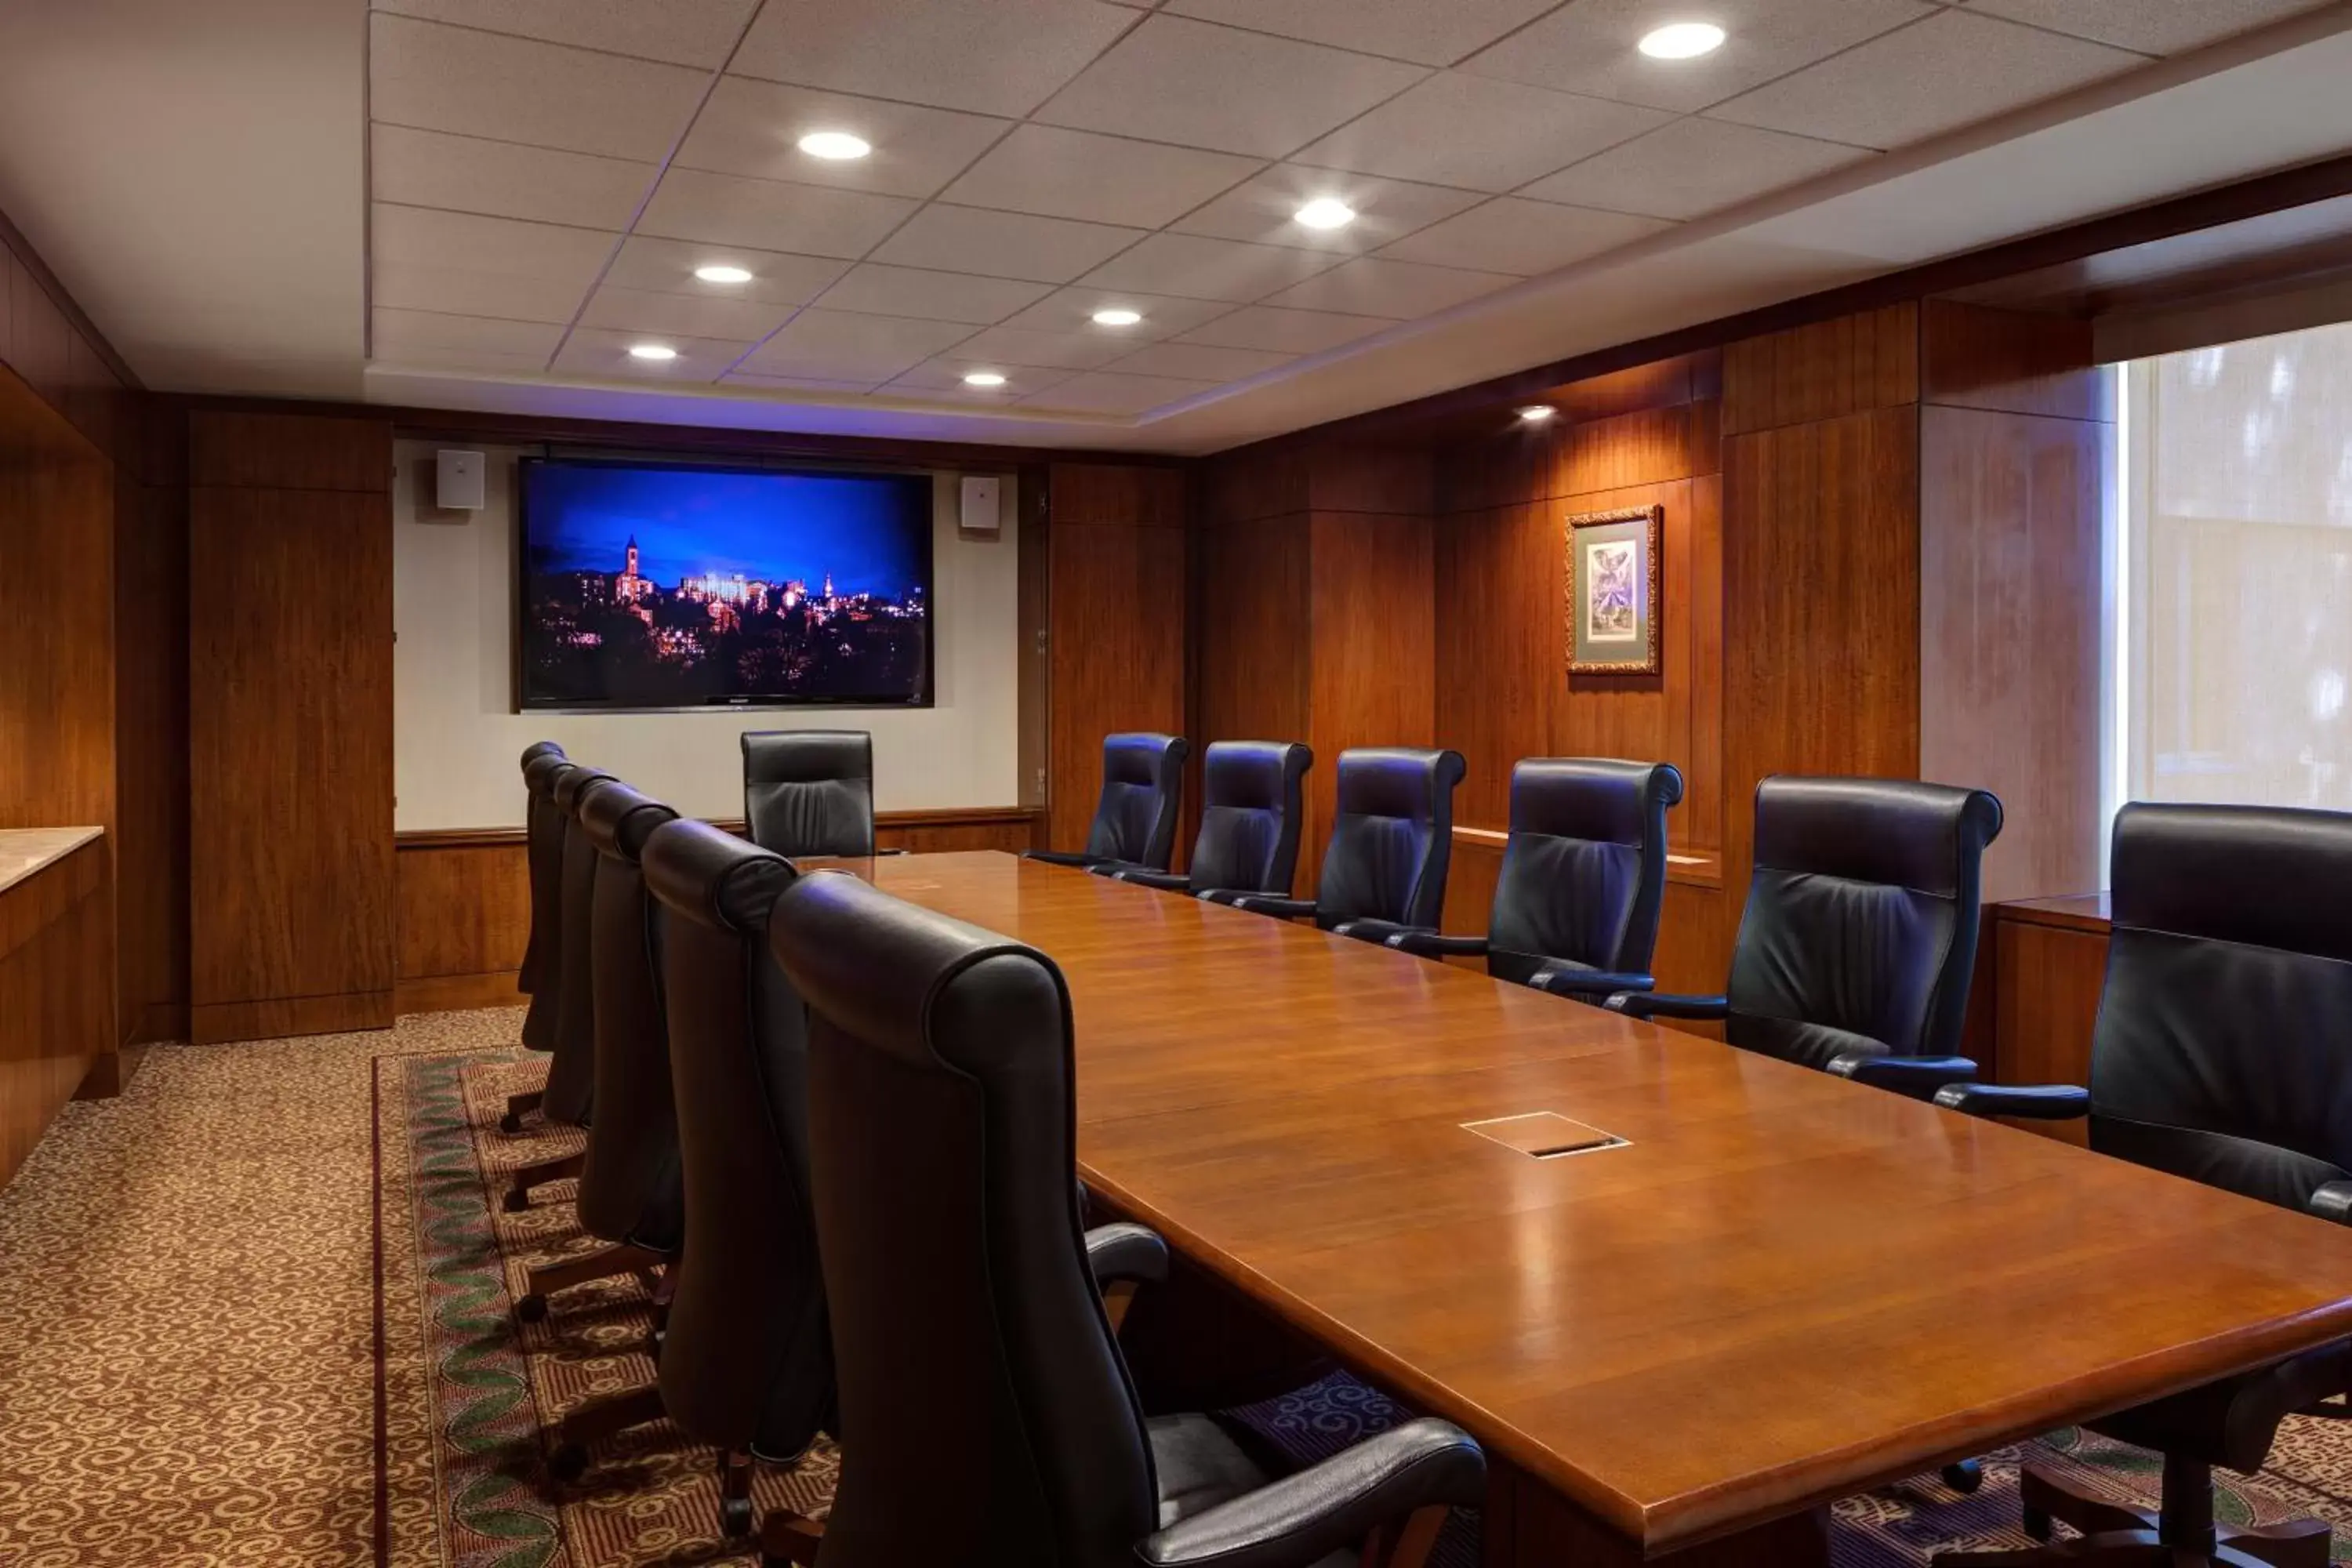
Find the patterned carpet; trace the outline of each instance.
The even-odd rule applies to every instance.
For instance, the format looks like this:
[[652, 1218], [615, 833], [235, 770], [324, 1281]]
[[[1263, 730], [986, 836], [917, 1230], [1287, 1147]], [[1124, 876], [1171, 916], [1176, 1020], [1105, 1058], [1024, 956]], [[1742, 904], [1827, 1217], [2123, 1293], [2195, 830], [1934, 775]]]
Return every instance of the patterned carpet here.
[[[539, 1074], [543, 1060], [511, 1051], [518, 1009], [406, 1017], [395, 1031], [210, 1047], [159, 1047], [120, 1100], [74, 1104], [0, 1200], [0, 1562], [15, 1568], [326, 1564], [367, 1568], [614, 1568], [749, 1562], [721, 1553], [709, 1458], [662, 1426], [614, 1440], [577, 1486], [551, 1483], [539, 1459], [541, 1427], [583, 1397], [646, 1381], [642, 1289], [627, 1280], [568, 1291], [547, 1323], [518, 1328], [510, 1306], [529, 1264], [585, 1246], [555, 1187], [525, 1215], [504, 1215], [491, 1200], [500, 1169], [562, 1151], [561, 1132], [508, 1140], [494, 1130], [504, 1094]], [[1995, 1457], [1981, 1493], [1957, 1500], [1930, 1478], [1844, 1500], [1835, 1508], [1838, 1568], [1913, 1568], [1944, 1545], [2016, 1543], [2015, 1449]], [[2337, 1561], [2352, 1560], [2352, 1431], [2325, 1422], [2293, 1422], [2255, 1482], [2228, 1479], [2224, 1517], [2265, 1521], [2315, 1514], [2338, 1521]], [[1340, 1377], [1234, 1414], [1304, 1462], [1404, 1414], [1372, 1388]], [[2029, 1447], [2037, 1458], [2143, 1500], [2155, 1492], [2154, 1457], [2069, 1432]], [[761, 1502], [821, 1508], [834, 1458], [820, 1453], [793, 1474], [761, 1477]], [[1475, 1561], [1475, 1519], [1461, 1520], [1446, 1544], [1453, 1564]]]

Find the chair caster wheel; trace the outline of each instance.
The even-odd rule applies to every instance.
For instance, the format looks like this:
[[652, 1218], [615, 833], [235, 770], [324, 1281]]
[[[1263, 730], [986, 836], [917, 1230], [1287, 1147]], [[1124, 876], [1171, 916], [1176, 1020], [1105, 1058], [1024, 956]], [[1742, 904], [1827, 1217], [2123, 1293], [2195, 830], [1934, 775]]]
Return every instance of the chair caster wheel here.
[[1941, 1472], [1941, 1479], [1948, 1489], [1963, 1496], [1973, 1495], [1982, 1487], [1984, 1477], [1981, 1463], [1975, 1459], [1967, 1459], [1946, 1466]]
[[731, 1540], [743, 1539], [752, 1534], [756, 1522], [754, 1507], [749, 1497], [724, 1497], [721, 1500], [721, 1521], [723, 1535]]
[[548, 1458], [549, 1473], [557, 1480], [567, 1483], [577, 1481], [584, 1475], [589, 1466], [589, 1454], [583, 1445], [567, 1442], [555, 1448]]
[[513, 1214], [525, 1212], [531, 1206], [528, 1191], [518, 1189], [509, 1191], [501, 1199], [501, 1206], [505, 1213]]
[[519, 1135], [522, 1130], [521, 1117], [517, 1112], [509, 1111], [502, 1115], [499, 1123], [499, 1131], [508, 1135]]
[[549, 1304], [544, 1294], [533, 1292], [519, 1299], [515, 1304], [515, 1312], [519, 1320], [525, 1322], [541, 1322], [548, 1317]]

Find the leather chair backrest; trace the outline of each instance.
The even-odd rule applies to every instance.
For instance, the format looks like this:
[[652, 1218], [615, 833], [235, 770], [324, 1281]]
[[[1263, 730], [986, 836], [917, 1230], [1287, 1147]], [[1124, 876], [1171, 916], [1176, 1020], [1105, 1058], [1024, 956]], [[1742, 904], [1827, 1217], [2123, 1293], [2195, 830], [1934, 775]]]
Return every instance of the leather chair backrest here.
[[1520, 983], [1552, 959], [1611, 973], [1648, 973], [1660, 919], [1666, 865], [1665, 812], [1683, 797], [1683, 778], [1673, 765], [1608, 759], [1522, 759], [1512, 771], [1509, 830], [1496, 884], [1489, 926], [1489, 973]]
[[1374, 919], [1434, 930], [1440, 920], [1450, 860], [1454, 793], [1465, 773], [1464, 758], [1455, 751], [1402, 748], [1360, 748], [1342, 752], [1338, 763], [1334, 824], [1320, 871], [1317, 894], [1317, 924], [1327, 929], [1351, 920]]
[[1134, 1545], [1158, 1525], [1153, 1464], [1138, 1407], [1087, 1261], [1075, 1180], [1075, 1111], [1069, 997], [1060, 972], [1045, 955], [984, 931], [905, 903], [843, 873], [804, 876], [779, 900], [771, 930], [778, 960], [811, 1008], [810, 1119], [817, 1218], [839, 1366], [844, 1468], [822, 1551], [828, 1568], [900, 1568], [907, 1563], [1053, 1563], [1066, 1568], [1131, 1566]]
[[2352, 814], [2223, 805], [2126, 805], [2113, 827], [2110, 955], [2091, 1049], [2092, 1148], [2250, 1196], [2302, 1209], [2314, 1190], [2352, 1168]]
[[566, 753], [562, 745], [551, 741], [540, 741], [528, 745], [521, 753], [520, 765], [527, 771], [532, 763], [541, 756], [565, 757]]
[[1298, 846], [1303, 774], [1312, 766], [1312, 751], [1303, 743], [1238, 741], [1213, 742], [1203, 755], [1202, 821], [1188, 867], [1189, 885], [1194, 892], [1223, 888], [1287, 896], [1293, 883]]
[[1119, 733], [1107, 736], [1104, 745], [1104, 783], [1084, 850], [1087, 854], [1163, 870], [1171, 864], [1180, 800], [1182, 766], [1189, 753], [1188, 742], [1181, 737], [1154, 733]]
[[562, 911], [557, 983], [557, 1007], [549, 1072], [541, 1109], [545, 1119], [560, 1124], [584, 1125], [590, 1116], [593, 1089], [594, 1029], [593, 925], [593, 890], [598, 857], [578, 814], [584, 800], [616, 781], [612, 774], [589, 767], [575, 767], [556, 778], [552, 797], [563, 818], [560, 898]]
[[1839, 777], [1763, 779], [1756, 791], [1753, 875], [1731, 965], [1726, 1037], [1730, 1043], [1817, 1068], [1843, 1054], [1950, 1055], [1958, 1051], [1977, 946], [1982, 853], [2002, 826], [2001, 803], [1986, 791], [1909, 781]]
[[662, 978], [684, 1183], [685, 1230], [658, 1373], [667, 1412], [698, 1441], [781, 1457], [797, 1453], [831, 1418], [832, 1365], [822, 1278], [808, 1202], [805, 1011], [771, 957], [765, 931], [772, 907], [797, 873], [790, 861], [705, 824], [682, 818], [654, 829], [640, 860], [647, 887], [663, 910]]
[[875, 849], [871, 736], [861, 731], [746, 731], [740, 738], [743, 763], [745, 818], [750, 837], [757, 845], [789, 857], [870, 857]]
[[522, 769], [527, 791], [526, 848], [531, 921], [520, 982], [532, 999], [521, 1031], [522, 1042], [530, 1048], [542, 1051], [552, 1049], [559, 1000], [562, 866], [567, 814], [554, 802], [554, 788], [560, 777], [575, 766], [559, 754], [535, 759]]
[[615, 781], [584, 796], [580, 819], [599, 858], [592, 899], [594, 1128], [587, 1146], [575, 1207], [585, 1230], [610, 1242], [630, 1241], [667, 1252], [678, 1245], [682, 1196], [666, 1017], [659, 977], [662, 919], [646, 887], [639, 861], [645, 843], [655, 829], [678, 817], [676, 810]]

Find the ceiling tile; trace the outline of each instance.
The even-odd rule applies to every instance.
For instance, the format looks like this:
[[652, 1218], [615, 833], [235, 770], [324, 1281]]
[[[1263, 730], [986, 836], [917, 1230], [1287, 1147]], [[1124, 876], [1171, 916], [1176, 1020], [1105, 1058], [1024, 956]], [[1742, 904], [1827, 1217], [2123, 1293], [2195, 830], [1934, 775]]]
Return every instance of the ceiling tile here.
[[988, 153], [944, 194], [948, 200], [970, 205], [1148, 227], [1164, 226], [1258, 170], [1260, 160], [1034, 124], [1023, 125]]
[[[1007, 121], [728, 76], [721, 79], [675, 159], [683, 167], [923, 198], [935, 195], [1010, 128]], [[816, 159], [798, 150], [801, 136], [818, 130], [847, 131], [867, 141], [874, 151], [866, 158], [840, 161]]]
[[[1067, 380], [1072, 373], [1066, 369], [1019, 366], [982, 356], [968, 357], [965, 347], [960, 346], [955, 354], [929, 360], [897, 377], [883, 389], [886, 395], [913, 393], [929, 395], [946, 395], [957, 400], [1008, 405]], [[964, 383], [965, 374], [982, 372], [1000, 374], [1006, 378], [1003, 386], [976, 388]]]
[[1372, 317], [1257, 306], [1239, 310], [1182, 334], [1180, 342], [1300, 354], [1319, 353], [1395, 326], [1392, 321]]
[[1420, 68], [1161, 15], [1153, 14], [1036, 112], [1042, 121], [1234, 153], [1278, 157], [1380, 102], [1427, 74]]
[[[1351, 254], [1365, 252], [1466, 208], [1482, 199], [1478, 194], [1440, 186], [1388, 180], [1354, 173], [1285, 163], [1217, 198], [1172, 225], [1178, 232]], [[1357, 211], [1356, 220], [1339, 229], [1314, 229], [1296, 222], [1294, 215], [1307, 201], [1325, 198], [1339, 199]]]
[[563, 336], [562, 325], [488, 319], [380, 307], [372, 312], [372, 347], [373, 358], [407, 360], [432, 351], [461, 354], [487, 354], [504, 362], [528, 361], [534, 370], [542, 369]]
[[665, 0], [656, 6], [638, 0], [373, 0], [373, 9], [681, 65], [714, 68], [723, 63], [759, 0]]
[[1074, 370], [1096, 368], [1133, 351], [1137, 340], [1099, 330], [1092, 333], [1041, 331], [999, 325], [979, 333], [957, 346], [957, 354], [992, 361], [999, 364]]
[[1694, 116], [1679, 121], [1525, 187], [1520, 195], [1574, 205], [1674, 219], [1688, 219], [1788, 186], [1874, 155], [1867, 150]]
[[1067, 282], [1141, 237], [1142, 231], [1062, 219], [997, 212], [934, 203], [912, 218], [873, 254], [877, 260], [910, 266], [1048, 282]]
[[730, 65], [734, 72], [776, 80], [1005, 116], [1024, 116], [1072, 78], [1135, 21], [1135, 12], [1093, 0], [866, 0], [853, 5], [835, 0], [769, 0]]
[[826, 292], [820, 302], [827, 309], [984, 325], [1003, 319], [1053, 291], [1047, 284], [866, 263], [854, 268]]
[[[749, 247], [667, 239], [638, 235], [626, 239], [604, 279], [604, 283], [631, 289], [730, 300], [754, 300], [793, 306], [809, 301], [849, 268], [846, 260], [777, 253]], [[753, 273], [751, 280], [741, 284], [711, 284], [694, 276], [698, 268], [730, 264]]]
[[1665, 122], [1668, 116], [1658, 110], [1453, 73], [1441, 73], [1302, 152], [1296, 162], [1488, 192], [1507, 191]]
[[618, 231], [625, 229], [658, 169], [655, 164], [378, 124], [371, 132], [370, 193], [377, 200]]
[[2331, 0], [1975, 0], [1972, 9], [2154, 55], [2183, 52], [2285, 17], [2321, 8]]
[[[1075, 334], [1131, 344], [1160, 340], [1199, 326], [1233, 310], [1229, 303], [1153, 295], [1143, 291], [1079, 286], [1062, 289], [1003, 323], [1008, 327], [1029, 331]], [[1105, 328], [1091, 321], [1094, 312], [1109, 308], [1133, 309], [1143, 317], [1139, 322], [1122, 328]]]
[[1144, 374], [1229, 383], [1262, 374], [1292, 362], [1297, 356], [1289, 353], [1230, 347], [1170, 342], [1146, 345], [1111, 367], [1121, 374]]
[[1328, 253], [1165, 233], [1148, 238], [1087, 276], [1086, 283], [1099, 289], [1131, 289], [1138, 291], [1197, 299], [1250, 302], [1331, 266], [1338, 258]]
[[749, 178], [674, 167], [665, 174], [635, 231], [658, 237], [852, 259], [865, 253], [916, 209], [918, 203], [900, 197]]
[[1373, 258], [1360, 258], [1265, 300], [1268, 305], [1406, 320], [1426, 315], [1505, 287], [1518, 280], [1507, 275]]
[[1948, 10], [1731, 100], [1709, 112], [1715, 118], [1880, 149], [1904, 146], [2145, 65], [2137, 55], [1962, 11]]
[[1503, 196], [1382, 249], [1382, 258], [1533, 276], [1549, 272], [1670, 227], [1667, 221]]
[[1661, 61], [1640, 54], [1636, 46], [1643, 36], [1664, 23], [1688, 19], [1689, 7], [1674, 0], [1577, 0], [1466, 61], [1461, 68], [1470, 73], [1680, 111], [1696, 110], [1826, 58], [1846, 47], [1937, 12], [1926, 0], [1711, 0], [1703, 16], [1726, 28], [1727, 41], [1715, 52], [1694, 60]]
[[638, 333], [676, 334], [709, 339], [756, 342], [783, 323], [795, 306], [742, 298], [728, 299], [637, 289], [616, 286], [608, 280], [593, 295], [581, 317], [582, 325]]
[[377, 263], [370, 271], [369, 299], [375, 307], [423, 310], [562, 325], [570, 321], [582, 302], [583, 286], [537, 279], [407, 262]]
[[373, 264], [413, 264], [549, 280], [584, 293], [617, 242], [619, 236], [593, 230], [378, 203], [371, 210], [371, 247]]
[[971, 332], [967, 325], [813, 309], [803, 311], [759, 348], [743, 368], [759, 374], [881, 383], [950, 348]]
[[877, 384], [864, 381], [828, 380], [824, 378], [762, 375], [738, 370], [722, 378], [721, 385], [754, 390], [807, 392], [849, 395], [862, 395], [873, 391]]
[[[707, 384], [714, 382], [751, 346], [748, 342], [711, 340], [679, 334], [655, 334], [602, 330], [584, 326], [573, 330], [551, 365], [553, 374], [586, 377]], [[647, 362], [630, 355], [632, 345], [656, 342], [677, 351], [675, 360]]]
[[1167, 12], [1433, 66], [1449, 65], [1544, 13], [1560, 0], [1167, 0]]
[[703, 71], [419, 21], [377, 12], [370, 34], [369, 115], [377, 121], [650, 162], [665, 158], [693, 114], [709, 78]]
[[1023, 401], [1029, 406], [1107, 415], [1138, 414], [1217, 388], [1220, 383], [1097, 372], [1076, 376]]

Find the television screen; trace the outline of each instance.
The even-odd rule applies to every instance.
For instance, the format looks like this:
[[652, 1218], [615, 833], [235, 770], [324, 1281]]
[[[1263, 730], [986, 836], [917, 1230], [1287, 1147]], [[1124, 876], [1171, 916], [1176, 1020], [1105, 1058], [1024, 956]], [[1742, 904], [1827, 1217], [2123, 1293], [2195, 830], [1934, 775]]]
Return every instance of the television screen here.
[[797, 472], [529, 459], [520, 464], [520, 703], [522, 708], [657, 708], [734, 704], [929, 705], [931, 699], [930, 604], [932, 480], [924, 474]]

